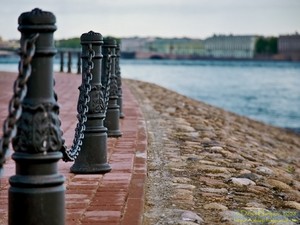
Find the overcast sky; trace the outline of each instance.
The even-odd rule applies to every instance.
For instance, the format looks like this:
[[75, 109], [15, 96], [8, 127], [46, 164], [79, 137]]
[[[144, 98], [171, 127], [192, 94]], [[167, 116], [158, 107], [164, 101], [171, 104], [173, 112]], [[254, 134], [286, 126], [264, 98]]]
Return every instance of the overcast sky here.
[[111, 35], [119, 37], [141, 36], [180, 37], [205, 38], [215, 34], [255, 34], [267, 36], [300, 32], [300, 0], [1, 0], [0, 15], [0, 36], [4, 39], [20, 39], [20, 34], [17, 29], [17, 21], [19, 16], [22, 12], [29, 11], [37, 7], [55, 14], [57, 21], [56, 25], [58, 29], [55, 33], [55, 39], [78, 37], [82, 34], [91, 30], [99, 32], [104, 36]]

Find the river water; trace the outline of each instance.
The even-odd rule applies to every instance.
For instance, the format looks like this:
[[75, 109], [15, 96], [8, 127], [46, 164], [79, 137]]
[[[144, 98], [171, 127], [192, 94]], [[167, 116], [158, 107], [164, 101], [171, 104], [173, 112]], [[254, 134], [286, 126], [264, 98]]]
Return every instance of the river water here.
[[[267, 123], [276, 126], [300, 131], [300, 63], [291, 62], [247, 61], [225, 61], [195, 60], [133, 60], [121, 59], [121, 67], [122, 77], [136, 79], [154, 83], [170, 89], [187, 96], [247, 117]], [[0, 60], [0, 71], [17, 71], [17, 65], [15, 61], [12, 62]], [[58, 72], [59, 66], [59, 61], [55, 60], [54, 70]], [[73, 70], [76, 71], [75, 64]], [[77, 62], [74, 58], [73, 62]]]

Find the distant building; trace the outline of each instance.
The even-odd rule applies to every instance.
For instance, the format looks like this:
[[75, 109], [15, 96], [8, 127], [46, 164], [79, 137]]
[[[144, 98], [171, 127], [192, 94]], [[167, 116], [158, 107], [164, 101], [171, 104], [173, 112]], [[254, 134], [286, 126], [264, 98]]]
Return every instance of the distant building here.
[[145, 46], [147, 42], [151, 42], [153, 40], [150, 38], [145, 38], [133, 37], [131, 38], [122, 38], [121, 41], [121, 51], [128, 52], [133, 52], [145, 50]]
[[145, 45], [149, 40], [149, 38], [129, 37], [131, 38], [122, 38], [121, 41], [121, 57], [126, 58], [136, 58], [136, 53], [140, 51], [145, 51]]
[[204, 39], [204, 44], [207, 56], [209, 57], [218, 58], [253, 58], [255, 49], [255, 43], [257, 38], [256, 36], [248, 35], [215, 35], [211, 37], [210, 37], [205, 40]]
[[3, 49], [17, 49], [19, 46], [19, 40], [3, 40], [0, 35], [0, 48]]
[[195, 58], [200, 57], [205, 55], [205, 51], [203, 41], [199, 39], [181, 38], [123, 38], [121, 43], [121, 50], [127, 57], [130, 53], [134, 53], [135, 58], [172, 58], [176, 59], [187, 58]]
[[19, 46], [19, 41], [13, 40], [7, 41], [3, 40], [0, 36], [0, 56], [7, 56], [16, 55], [16, 51], [15, 51]]
[[203, 41], [199, 39], [181, 38], [157, 38], [151, 42], [147, 42], [147, 48], [149, 52], [157, 53], [166, 58], [196, 58], [204, 55], [205, 51], [204, 48]]
[[283, 35], [279, 36], [278, 41], [278, 52], [283, 58], [291, 60], [300, 60], [300, 35], [297, 33], [293, 35]]
[[255, 45], [259, 37], [254, 35], [215, 35], [204, 40], [188, 38], [140, 38], [136, 37], [130, 38], [123, 38], [121, 42], [121, 52], [127, 56], [134, 58], [145, 59], [154, 58], [177, 59], [201, 59], [205, 58], [228, 59], [253, 59], [255, 55]]

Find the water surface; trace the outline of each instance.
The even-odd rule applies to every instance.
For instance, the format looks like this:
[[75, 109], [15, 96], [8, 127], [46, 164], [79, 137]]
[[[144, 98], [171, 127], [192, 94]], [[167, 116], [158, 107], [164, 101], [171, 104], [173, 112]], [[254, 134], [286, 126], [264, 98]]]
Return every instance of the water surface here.
[[[207, 103], [275, 126], [294, 129], [300, 131], [300, 63], [291, 62], [247, 61], [231, 61], [189, 60], [129, 60], [121, 59], [121, 67], [122, 77], [151, 82], [173, 90], [187, 96]], [[0, 71], [6, 71], [17, 72], [17, 58], [7, 59], [0, 58]], [[54, 71], [59, 71], [59, 59], [55, 58]], [[77, 71], [76, 67], [77, 59], [74, 57], [72, 71]]]
[[122, 77], [137, 79], [155, 83], [173, 90], [190, 97], [225, 109], [266, 123], [281, 127], [299, 129], [300, 127], [300, 63], [284, 62], [268, 62], [238, 61], [191, 61], [161, 60], [122, 60]]

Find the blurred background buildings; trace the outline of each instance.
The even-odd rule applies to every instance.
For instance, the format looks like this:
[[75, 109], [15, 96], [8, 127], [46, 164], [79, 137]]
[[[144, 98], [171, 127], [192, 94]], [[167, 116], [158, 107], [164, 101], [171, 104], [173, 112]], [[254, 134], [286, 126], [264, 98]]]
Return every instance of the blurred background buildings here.
[[[142, 37], [119, 38], [121, 42], [121, 50], [123, 58], [140, 59], [241, 59], [245, 60], [249, 59], [266, 60], [277, 60], [300, 61], [300, 36], [298, 32], [294, 34], [286, 35], [280, 35], [277, 37], [267, 37], [255, 35], [214, 35], [205, 39], [179, 38]], [[0, 36], [0, 56], [5, 57], [15, 54], [19, 46], [19, 40], [4, 41]], [[58, 49], [63, 48], [80, 50], [80, 43], [79, 38], [56, 40], [56, 46]]]
[[262, 59], [285, 60], [297, 61], [300, 60], [300, 35], [297, 33], [292, 35], [284, 35], [277, 37], [265, 37], [254, 35], [214, 35], [206, 39], [174, 38], [141, 38], [137, 37], [127, 38], [122, 38], [122, 43], [121, 48], [123, 57], [127, 58], [148, 59], [203, 59], [207, 58], [230, 59]]

